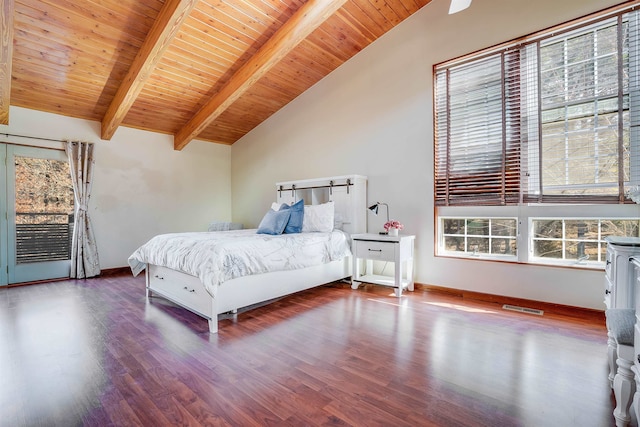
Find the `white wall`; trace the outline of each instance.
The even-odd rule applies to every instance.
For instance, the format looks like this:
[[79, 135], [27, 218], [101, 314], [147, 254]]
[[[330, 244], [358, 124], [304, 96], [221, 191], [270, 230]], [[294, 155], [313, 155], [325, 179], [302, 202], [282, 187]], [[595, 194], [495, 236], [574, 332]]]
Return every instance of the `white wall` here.
[[[416, 280], [421, 283], [591, 308], [602, 309], [604, 275], [601, 271], [593, 271], [434, 257], [433, 150], [432, 68], [434, 64], [536, 31], [614, 5], [618, 1], [572, 0], [476, 0], [468, 10], [452, 16], [447, 15], [449, 0], [434, 0], [426, 6], [306, 92], [232, 146], [232, 195], [234, 220], [255, 226], [275, 197], [274, 183], [279, 181], [349, 174], [368, 175], [368, 200], [389, 202], [392, 217], [404, 222], [407, 232], [417, 234]], [[369, 216], [369, 231], [379, 230], [383, 222], [380, 217]]]
[[[230, 147], [201, 141], [194, 141], [181, 151], [173, 151], [173, 136], [123, 127], [119, 127], [111, 141], [100, 140], [100, 123], [15, 107], [11, 107], [9, 126], [0, 126], [0, 132], [45, 138], [83, 140], [95, 143], [96, 168], [91, 201], [89, 207], [98, 245], [101, 269], [127, 266], [127, 257], [139, 246], [156, 234], [183, 231], [206, 231], [208, 223], [214, 220], [229, 221], [231, 217]], [[1, 136], [0, 141], [61, 148], [63, 144], [27, 139]]]

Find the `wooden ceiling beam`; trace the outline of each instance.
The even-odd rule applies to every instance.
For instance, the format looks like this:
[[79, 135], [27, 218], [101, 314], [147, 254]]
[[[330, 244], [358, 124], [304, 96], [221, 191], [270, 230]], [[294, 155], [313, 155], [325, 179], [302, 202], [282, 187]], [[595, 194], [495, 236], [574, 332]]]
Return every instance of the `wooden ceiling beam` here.
[[9, 114], [11, 94], [12, 64], [13, 51], [14, 19], [14, 0], [2, 0], [0, 22], [0, 124], [9, 125]]
[[344, 4], [347, 0], [309, 0], [294, 13], [291, 17], [230, 79], [221, 89], [206, 102], [203, 106], [184, 126], [174, 137], [174, 150], [181, 150], [207, 127], [244, 93], [301, 42]]
[[106, 112], [101, 125], [101, 139], [110, 140], [122, 122], [167, 48], [190, 13], [199, 0], [166, 0], [158, 16], [144, 42], [133, 61], [115, 96]]

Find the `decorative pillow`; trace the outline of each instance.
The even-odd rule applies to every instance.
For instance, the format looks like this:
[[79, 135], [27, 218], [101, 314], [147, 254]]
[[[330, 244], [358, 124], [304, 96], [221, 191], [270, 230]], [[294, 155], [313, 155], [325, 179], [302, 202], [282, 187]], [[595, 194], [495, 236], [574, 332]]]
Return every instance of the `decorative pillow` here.
[[271, 206], [271, 209], [275, 211], [279, 211], [281, 208], [282, 204], [275, 202], [273, 202]]
[[303, 227], [304, 207], [304, 201], [302, 198], [301, 200], [292, 205], [283, 204], [279, 210], [288, 210], [291, 212], [289, 220], [284, 230], [284, 234], [296, 233], [300, 233]]
[[302, 232], [329, 232], [333, 231], [334, 225], [334, 215], [335, 209], [333, 201], [318, 205], [308, 205], [304, 206], [304, 215]]
[[282, 233], [286, 225], [289, 220], [291, 214], [290, 210], [276, 211], [270, 209], [265, 215], [259, 225], [257, 232], [259, 234], [278, 235]]

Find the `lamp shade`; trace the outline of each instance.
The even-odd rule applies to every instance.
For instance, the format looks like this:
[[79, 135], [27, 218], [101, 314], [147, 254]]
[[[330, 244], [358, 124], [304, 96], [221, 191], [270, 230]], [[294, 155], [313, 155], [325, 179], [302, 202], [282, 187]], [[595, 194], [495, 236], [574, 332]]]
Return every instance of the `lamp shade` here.
[[387, 219], [387, 223], [389, 220], [389, 209], [388, 204], [380, 202], [376, 202], [376, 203], [368, 207], [369, 211], [370, 210], [376, 215], [378, 214], [379, 206], [381, 206], [381, 205], [386, 207]]

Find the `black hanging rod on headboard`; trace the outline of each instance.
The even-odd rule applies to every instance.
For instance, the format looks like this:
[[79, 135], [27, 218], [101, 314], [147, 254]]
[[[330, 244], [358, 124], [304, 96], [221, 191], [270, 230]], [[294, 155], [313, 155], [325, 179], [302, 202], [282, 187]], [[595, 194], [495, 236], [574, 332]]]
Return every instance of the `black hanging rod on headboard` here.
[[345, 184], [335, 184], [333, 180], [329, 181], [328, 185], [313, 186], [307, 187], [298, 187], [293, 183], [290, 188], [284, 188], [281, 184], [278, 189], [280, 193], [280, 197], [283, 191], [292, 191], [292, 193], [298, 190], [317, 189], [326, 188], [330, 188], [330, 194], [332, 194], [332, 188], [337, 187], [347, 187], [347, 194], [349, 194], [349, 187], [353, 185], [351, 179], [347, 179]]

